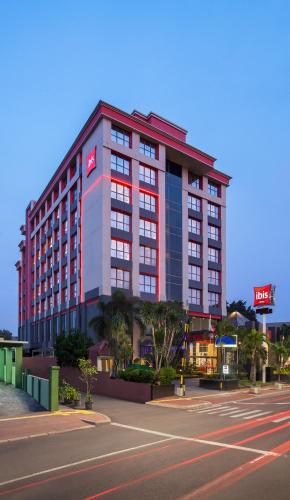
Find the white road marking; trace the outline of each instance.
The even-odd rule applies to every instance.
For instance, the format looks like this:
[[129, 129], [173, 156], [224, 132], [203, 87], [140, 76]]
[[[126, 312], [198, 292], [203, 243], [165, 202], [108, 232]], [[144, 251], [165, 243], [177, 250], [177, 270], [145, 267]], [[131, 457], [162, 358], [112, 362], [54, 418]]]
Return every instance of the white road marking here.
[[286, 416], [282, 418], [275, 420], [272, 421], [275, 423], [277, 423], [290, 419], [290, 415], [289, 415], [287, 416]]
[[246, 411], [241, 410], [241, 413], [234, 415], [231, 416], [231, 418], [235, 418], [247, 416], [251, 414], [255, 416], [257, 416], [256, 414], [260, 413], [260, 410], [255, 410], [244, 412]]
[[0, 483], [0, 487], [5, 485], [10, 484], [24, 480], [58, 471], [72, 467], [95, 461], [106, 458], [136, 450], [169, 441], [177, 439], [173, 437], [167, 437], [167, 438], [160, 440], [129, 448], [120, 450], [105, 454], [74, 462], [60, 466], [40, 471], [23, 476], [17, 477], [13, 479], [5, 481]]
[[233, 413], [238, 413], [244, 411], [240, 408], [238, 409], [230, 410], [220, 414], [220, 416], [224, 416], [229, 415]]
[[191, 438], [179, 435], [175, 435], [147, 429], [123, 424], [115, 423], [111, 423], [111, 425], [119, 427], [133, 430], [137, 431], [166, 437], [174, 439], [205, 444], [212, 446], [224, 448], [233, 449], [241, 451], [245, 451], [263, 455], [279, 456], [280, 455], [274, 452], [245, 447], [236, 445], [219, 442], [211, 441], [195, 438]]
[[261, 412], [261, 413], [250, 416], [244, 417], [245, 420], [253, 418], [258, 418], [258, 419], [264, 415], [266, 415], [270, 413], [271, 413], [271, 411], [267, 411], [265, 412]]
[[208, 409], [198, 411], [198, 413], [207, 413], [211, 412], [212, 413], [216, 413], [221, 410], [221, 411], [226, 409], [230, 407], [228, 406], [220, 406], [213, 409], [214, 408], [206, 408]]

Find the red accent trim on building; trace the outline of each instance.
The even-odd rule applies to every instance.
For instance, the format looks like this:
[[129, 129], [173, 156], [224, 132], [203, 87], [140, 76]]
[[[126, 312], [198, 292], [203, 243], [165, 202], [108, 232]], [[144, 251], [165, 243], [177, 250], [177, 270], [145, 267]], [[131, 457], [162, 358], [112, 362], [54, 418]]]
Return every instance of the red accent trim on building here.
[[209, 319], [218, 320], [222, 318], [220, 315], [215, 315], [207, 313], [196, 312], [192, 311], [188, 311], [188, 314], [189, 316], [198, 317]]
[[[76, 154], [80, 153], [80, 149], [97, 124], [101, 117], [106, 117], [140, 132], [140, 133], [165, 145], [171, 147], [208, 166], [214, 168], [215, 158], [187, 144], [168, 133], [145, 121], [141, 114], [130, 115], [121, 110], [114, 107], [100, 100], [96, 107], [81, 130], [71, 147], [46, 187], [32, 208], [30, 216], [33, 217], [45, 199], [48, 195], [50, 190], [55, 183], [59, 181], [65, 169]], [[222, 178], [212, 177], [228, 185], [230, 177], [225, 174], [218, 172]], [[210, 171], [210, 176], [214, 173]], [[152, 114], [150, 116], [159, 116]]]

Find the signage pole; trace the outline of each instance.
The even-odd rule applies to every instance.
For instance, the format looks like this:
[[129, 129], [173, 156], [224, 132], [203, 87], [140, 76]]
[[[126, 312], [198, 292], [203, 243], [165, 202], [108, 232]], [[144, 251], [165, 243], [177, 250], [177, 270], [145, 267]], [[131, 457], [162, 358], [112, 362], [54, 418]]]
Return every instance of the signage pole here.
[[265, 361], [264, 363], [263, 361], [262, 372], [262, 382], [265, 383], [266, 381], [266, 367], [268, 364], [268, 345], [266, 341], [266, 315], [264, 312], [262, 315], [262, 331], [264, 340], [263, 345], [267, 352], [267, 357]]

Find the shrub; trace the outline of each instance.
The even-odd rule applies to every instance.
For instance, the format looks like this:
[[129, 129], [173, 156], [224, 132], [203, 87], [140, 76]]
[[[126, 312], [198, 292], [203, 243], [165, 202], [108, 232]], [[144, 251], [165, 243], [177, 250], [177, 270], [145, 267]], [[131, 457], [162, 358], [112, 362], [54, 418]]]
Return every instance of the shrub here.
[[128, 381], [142, 383], [153, 383], [155, 379], [156, 375], [156, 374], [155, 370], [149, 368], [145, 369], [141, 369], [129, 368], [119, 372], [118, 376], [122, 379]]
[[160, 383], [164, 385], [168, 385], [172, 383], [172, 382], [177, 376], [176, 370], [174, 368], [170, 367], [164, 367], [160, 369], [159, 376]]
[[78, 362], [79, 358], [87, 358], [87, 354], [88, 348], [92, 346], [93, 344], [92, 340], [82, 333], [77, 331], [78, 332], [70, 332], [67, 336], [63, 333], [56, 338], [55, 353], [57, 360], [58, 366], [78, 366]]
[[67, 382], [64, 379], [59, 389], [59, 395], [60, 399], [64, 399], [65, 401], [70, 400], [79, 399], [75, 397], [77, 390]]

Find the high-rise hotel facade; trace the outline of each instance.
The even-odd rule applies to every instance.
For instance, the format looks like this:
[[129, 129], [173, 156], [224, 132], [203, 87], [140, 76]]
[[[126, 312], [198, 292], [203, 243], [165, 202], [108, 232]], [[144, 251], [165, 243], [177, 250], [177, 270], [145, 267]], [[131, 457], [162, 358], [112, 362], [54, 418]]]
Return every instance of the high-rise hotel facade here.
[[97, 312], [97, 301], [110, 297], [114, 290], [123, 289], [128, 294], [147, 300], [176, 300], [182, 302], [194, 319], [197, 331], [208, 328], [209, 318], [218, 319], [226, 314], [226, 191], [230, 177], [214, 168], [215, 158], [187, 144], [184, 129], [153, 113], [146, 115], [136, 111], [128, 114], [104, 102], [100, 101], [38, 200], [30, 202], [26, 210], [25, 222], [20, 228], [23, 238], [19, 245], [21, 256], [16, 265], [19, 278], [18, 314], [19, 318], [19, 339], [28, 341], [30, 349], [47, 350], [52, 347], [59, 332], [79, 329], [90, 334], [89, 321]]

